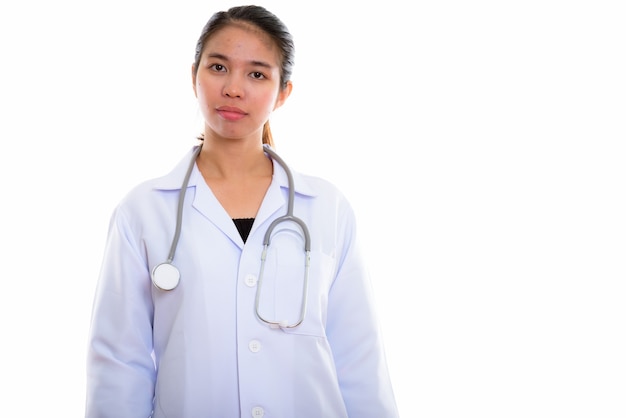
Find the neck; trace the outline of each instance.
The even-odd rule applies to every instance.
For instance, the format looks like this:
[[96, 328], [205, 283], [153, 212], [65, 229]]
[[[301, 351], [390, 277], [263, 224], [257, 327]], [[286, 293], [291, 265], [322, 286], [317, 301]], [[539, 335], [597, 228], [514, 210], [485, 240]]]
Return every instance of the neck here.
[[215, 144], [214, 142], [205, 140], [200, 155], [198, 156], [197, 163], [199, 169], [205, 178], [224, 179], [238, 179], [250, 177], [260, 177], [271, 176], [272, 172], [272, 165], [271, 161], [264, 153], [262, 144], [259, 142], [254, 143], [234, 141], [226, 143]]

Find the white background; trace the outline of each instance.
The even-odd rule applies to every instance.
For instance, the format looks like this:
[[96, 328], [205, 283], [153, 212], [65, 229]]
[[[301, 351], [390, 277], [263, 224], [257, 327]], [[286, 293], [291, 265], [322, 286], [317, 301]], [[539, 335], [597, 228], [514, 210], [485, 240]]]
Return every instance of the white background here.
[[[278, 0], [261, 2], [287, 23], [296, 40], [294, 95], [271, 119], [278, 151], [293, 168], [330, 179], [346, 193], [356, 210], [376, 292], [397, 401], [403, 417], [626, 417], [625, 253], [626, 247], [625, 151], [626, 89], [626, 16], [619, 1], [346, 1], [289, 2]], [[195, 142], [201, 121], [191, 89], [190, 70], [197, 35], [212, 13], [236, 4], [223, 1], [4, 1], [0, 7], [0, 109], [1, 229], [4, 269], [0, 299], [0, 381], [3, 387], [0, 416], [83, 416], [84, 362], [91, 305], [110, 214], [120, 198], [136, 183], [167, 172]]]

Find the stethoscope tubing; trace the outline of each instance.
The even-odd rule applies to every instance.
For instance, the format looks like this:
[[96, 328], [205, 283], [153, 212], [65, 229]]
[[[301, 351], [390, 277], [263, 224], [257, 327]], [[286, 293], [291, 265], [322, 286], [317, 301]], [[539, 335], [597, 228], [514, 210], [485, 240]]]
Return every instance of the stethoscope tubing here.
[[203, 145], [199, 145], [192, 155], [191, 160], [186, 173], [184, 179], [180, 192], [179, 197], [177, 211], [176, 226], [168, 257], [166, 261], [170, 263], [173, 261], [180, 236], [182, 224], [182, 219], [184, 210], [183, 209], [186, 192], [191, 175], [191, 173], [196, 163], [197, 158], [201, 151]]
[[301, 227], [305, 241], [304, 247], [306, 252], [310, 252], [310, 235], [306, 224], [299, 218], [294, 216], [293, 213], [295, 197], [295, 192], [293, 176], [285, 161], [274, 151], [271, 148], [268, 144], [264, 144], [264, 150], [285, 169], [288, 180], [288, 204], [287, 213], [273, 221], [268, 228], [264, 236], [263, 245], [265, 246], [269, 246], [271, 235], [276, 225], [282, 222], [289, 221], [295, 222], [297, 224]]

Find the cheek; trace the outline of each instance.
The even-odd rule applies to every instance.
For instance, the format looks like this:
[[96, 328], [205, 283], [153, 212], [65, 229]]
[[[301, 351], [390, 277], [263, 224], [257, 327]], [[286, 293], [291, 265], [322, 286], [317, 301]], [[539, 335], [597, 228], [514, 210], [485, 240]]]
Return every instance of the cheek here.
[[205, 94], [205, 87], [201, 80], [199, 79], [197, 79], [195, 84], [194, 87], [196, 94], [196, 95], [199, 98]]
[[210, 94], [210, 88], [208, 83], [204, 82], [201, 80], [197, 80], [195, 87], [195, 91], [196, 97], [198, 101], [201, 105], [206, 105], [210, 99], [209, 100]]
[[265, 104], [266, 109], [267, 107], [268, 112], [272, 112], [275, 108], [277, 103], [278, 96], [273, 91], [272, 93], [268, 92], [266, 96], [267, 98]]

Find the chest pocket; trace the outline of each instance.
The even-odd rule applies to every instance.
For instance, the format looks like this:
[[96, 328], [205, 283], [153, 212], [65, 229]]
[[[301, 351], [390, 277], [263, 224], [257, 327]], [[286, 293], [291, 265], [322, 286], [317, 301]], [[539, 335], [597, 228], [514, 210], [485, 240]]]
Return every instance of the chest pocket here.
[[335, 269], [333, 257], [320, 251], [311, 251], [306, 295], [302, 293], [305, 280], [305, 260], [304, 241], [301, 235], [297, 230], [286, 228], [273, 235], [267, 254], [265, 268], [263, 274], [259, 302], [259, 312], [264, 319], [271, 321], [284, 321], [288, 324], [294, 324], [300, 319], [302, 303], [307, 303], [303, 323], [293, 328], [282, 328], [286, 333], [325, 337], [325, 326], [329, 291], [332, 284]]

